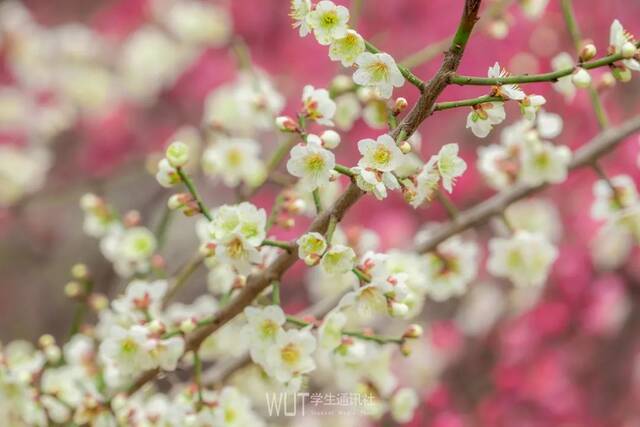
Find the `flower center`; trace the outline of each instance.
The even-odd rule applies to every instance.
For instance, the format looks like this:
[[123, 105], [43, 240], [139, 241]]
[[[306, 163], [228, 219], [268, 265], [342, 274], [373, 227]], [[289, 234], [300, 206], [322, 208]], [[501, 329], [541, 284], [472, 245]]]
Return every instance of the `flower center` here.
[[306, 167], [309, 172], [318, 173], [323, 169], [325, 162], [323, 158], [320, 154], [316, 153], [307, 156], [305, 160]]
[[387, 81], [389, 78], [389, 70], [387, 65], [383, 62], [376, 62], [368, 66], [368, 70], [371, 75], [375, 81]]
[[386, 147], [382, 146], [378, 146], [375, 150], [373, 154], [373, 158], [376, 163], [379, 164], [384, 165], [388, 164], [391, 158], [391, 152]]
[[331, 11], [324, 14], [321, 18], [321, 22], [322, 26], [326, 28], [330, 28], [334, 26], [338, 23], [338, 19], [337, 15], [335, 11]]
[[227, 249], [228, 254], [233, 258], [237, 259], [241, 257], [244, 252], [244, 246], [242, 242], [239, 238], [236, 238], [229, 243]]
[[278, 329], [278, 325], [274, 322], [271, 320], [266, 320], [262, 323], [261, 328], [261, 333], [263, 338], [273, 338], [275, 335]]
[[126, 338], [121, 344], [121, 349], [124, 354], [129, 354], [135, 353], [138, 347], [137, 343], [132, 339], [130, 338]]
[[240, 150], [234, 149], [227, 151], [227, 161], [229, 166], [236, 167], [240, 166], [242, 163], [242, 154]]
[[290, 365], [294, 365], [299, 361], [300, 357], [300, 350], [292, 343], [290, 343], [281, 349], [281, 357], [284, 362]]

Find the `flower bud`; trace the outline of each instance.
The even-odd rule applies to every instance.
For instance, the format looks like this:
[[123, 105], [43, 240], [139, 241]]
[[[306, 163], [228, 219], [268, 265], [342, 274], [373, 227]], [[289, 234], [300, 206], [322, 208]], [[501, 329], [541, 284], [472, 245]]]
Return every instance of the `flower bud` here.
[[598, 88], [602, 90], [610, 88], [614, 86], [616, 82], [615, 78], [611, 72], [607, 72], [602, 75], [598, 84]]
[[176, 142], [171, 143], [167, 149], [165, 154], [167, 159], [171, 165], [176, 168], [184, 166], [188, 162], [189, 158], [189, 148], [186, 144], [179, 141], [174, 141]]
[[287, 204], [286, 208], [288, 212], [295, 215], [299, 214], [304, 211], [306, 207], [306, 202], [302, 199], [298, 198], [294, 200]]
[[584, 45], [580, 51], [579, 58], [582, 62], [590, 60], [596, 56], [597, 52], [596, 46], [592, 43], [588, 43]]
[[407, 100], [402, 97], [400, 97], [396, 99], [393, 109], [393, 115], [398, 115], [407, 108], [408, 104]]
[[406, 315], [408, 313], [409, 309], [407, 305], [402, 303], [394, 302], [392, 302], [390, 308], [390, 312], [391, 316], [396, 317], [402, 317]]
[[632, 42], [628, 41], [623, 44], [623, 45], [621, 49], [621, 53], [624, 59], [629, 59], [633, 58], [637, 51], [636, 47]]
[[88, 269], [86, 265], [81, 263], [80, 263], [73, 265], [71, 269], [71, 274], [74, 279], [79, 280], [84, 280], [88, 278], [89, 274], [89, 273]]
[[149, 323], [148, 326], [151, 332], [157, 334], [161, 334], [165, 331], [165, 327], [163, 323], [159, 320], [155, 319]]
[[62, 354], [61, 353], [61, 348], [56, 345], [50, 345], [44, 349], [44, 353], [47, 359], [50, 363], [57, 363], [60, 359]]
[[190, 318], [183, 320], [180, 324], [180, 331], [187, 334], [194, 331], [196, 329], [197, 325], [196, 321], [192, 318]]
[[583, 88], [588, 88], [591, 83], [591, 77], [589, 73], [584, 68], [580, 68], [572, 75], [572, 81], [576, 87]]
[[412, 351], [411, 346], [408, 342], [404, 341], [400, 346], [400, 351], [402, 355], [406, 357], [410, 356]]
[[287, 116], [278, 116], [275, 121], [277, 129], [284, 132], [294, 132], [298, 130], [297, 124], [291, 117]]
[[55, 339], [52, 335], [48, 334], [43, 334], [45, 335], [40, 336], [38, 340], [38, 345], [42, 348], [46, 348], [55, 344]]
[[180, 194], [175, 194], [171, 196], [168, 200], [167, 205], [170, 210], [175, 210], [179, 209], [184, 206], [184, 193], [178, 193]]
[[208, 243], [204, 243], [200, 246], [199, 251], [200, 254], [204, 257], [210, 257], [214, 255], [215, 251], [215, 245], [212, 241]]
[[83, 288], [82, 287], [80, 283], [76, 281], [70, 281], [65, 285], [64, 290], [66, 296], [70, 298], [75, 298], [79, 297], [82, 293]]
[[124, 216], [123, 221], [125, 227], [130, 228], [140, 225], [142, 219], [141, 216], [140, 212], [136, 210], [132, 210], [127, 212]]
[[89, 306], [95, 311], [98, 312], [105, 310], [109, 305], [109, 300], [104, 294], [94, 293], [89, 296], [88, 301]]
[[412, 324], [407, 327], [403, 335], [404, 339], [405, 338], [415, 339], [421, 337], [423, 333], [423, 329], [420, 325], [416, 324]]
[[318, 135], [309, 133], [306, 137], [306, 142], [308, 143], [312, 143], [320, 145], [322, 145], [322, 140]]
[[360, 87], [357, 92], [357, 95], [360, 101], [364, 103], [371, 101], [372, 99], [376, 99], [375, 90], [369, 87]]
[[336, 76], [332, 81], [330, 85], [332, 91], [340, 93], [345, 92], [349, 90], [353, 87], [353, 82], [351, 77], [342, 74]]
[[509, 24], [503, 19], [496, 19], [489, 23], [488, 30], [489, 34], [494, 38], [499, 39], [504, 39], [508, 35], [509, 31]]
[[400, 149], [403, 154], [407, 154], [412, 151], [412, 147], [410, 143], [406, 141], [403, 141], [399, 146]]
[[86, 193], [81, 197], [80, 201], [80, 205], [83, 210], [92, 210], [94, 209], [102, 203], [102, 201], [99, 197], [92, 193]]
[[336, 131], [332, 130], [325, 130], [320, 137], [322, 141], [324, 147], [328, 149], [335, 149], [339, 145], [341, 141], [341, 137]]
[[631, 70], [624, 66], [617, 66], [612, 68], [612, 73], [615, 79], [621, 82], [625, 83], [630, 81], [632, 77]]

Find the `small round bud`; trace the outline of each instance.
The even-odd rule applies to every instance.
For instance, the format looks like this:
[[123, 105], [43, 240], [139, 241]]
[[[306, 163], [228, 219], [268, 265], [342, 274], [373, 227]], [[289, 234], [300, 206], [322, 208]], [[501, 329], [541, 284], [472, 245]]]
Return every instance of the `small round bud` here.
[[394, 302], [392, 302], [390, 308], [390, 312], [391, 316], [396, 317], [400, 317], [404, 316], [408, 313], [409, 309], [407, 305], [402, 303]]
[[70, 281], [65, 285], [64, 290], [66, 296], [70, 298], [75, 298], [79, 297], [82, 293], [83, 288], [82, 288], [81, 284], [76, 281]]
[[357, 95], [360, 101], [364, 103], [365, 103], [377, 98], [374, 89], [373, 89], [369, 87], [360, 87], [357, 91]]
[[179, 209], [184, 206], [183, 200], [184, 200], [183, 194], [175, 194], [169, 197], [167, 204], [168, 208], [172, 210], [176, 210]]
[[88, 268], [85, 264], [79, 263], [74, 265], [73, 265], [71, 269], [71, 274], [74, 279], [79, 280], [84, 280], [88, 278], [89, 274]]
[[325, 130], [320, 137], [322, 141], [324, 147], [328, 149], [335, 149], [339, 145], [341, 141], [341, 137], [336, 131], [332, 130]]
[[127, 393], [118, 393], [112, 398], [111, 403], [111, 407], [116, 411], [118, 411], [122, 409], [126, 406], [128, 402], [128, 398], [126, 394]]
[[210, 257], [214, 255], [215, 253], [215, 245], [212, 241], [207, 243], [203, 243], [199, 248], [199, 253], [204, 257]]
[[308, 134], [306, 137], [306, 142], [308, 143], [312, 143], [320, 145], [322, 145], [322, 140], [318, 135], [314, 134]]
[[601, 76], [599, 84], [599, 87], [603, 89], [611, 88], [611, 87], [615, 86], [616, 82], [615, 78], [611, 72], [606, 72]]
[[621, 53], [624, 59], [629, 59], [633, 58], [637, 51], [636, 47], [632, 42], [628, 41], [623, 44], [623, 45], [621, 49]]
[[586, 43], [582, 48], [580, 51], [579, 57], [582, 62], [591, 60], [592, 59], [596, 56], [597, 52], [597, 50], [596, 46], [592, 43]]
[[493, 37], [497, 39], [504, 39], [508, 35], [509, 31], [509, 24], [503, 19], [496, 19], [489, 23], [488, 30], [489, 34]]
[[124, 215], [123, 222], [125, 226], [125, 227], [130, 228], [138, 226], [140, 224], [142, 220], [140, 212], [136, 210], [132, 210], [128, 212]]
[[151, 332], [156, 334], [160, 334], [164, 332], [165, 331], [165, 327], [163, 323], [159, 320], [155, 319], [149, 323], [148, 326]]
[[407, 108], [408, 104], [407, 100], [402, 97], [400, 97], [396, 99], [393, 109], [393, 113], [394, 115], [398, 115]]
[[42, 348], [46, 348], [50, 346], [55, 345], [55, 339], [52, 335], [48, 334], [43, 334], [45, 335], [40, 336], [38, 340], [38, 345]]
[[48, 361], [52, 363], [55, 363], [59, 361], [61, 357], [61, 349], [56, 345], [51, 345], [47, 347], [44, 350], [45, 355]]
[[423, 333], [423, 327], [417, 324], [412, 324], [408, 326], [403, 335], [403, 337], [407, 338], [414, 339], [421, 337]]
[[353, 87], [353, 81], [351, 77], [342, 74], [335, 77], [332, 81], [330, 86], [333, 91], [340, 93], [345, 92], [349, 90]]
[[625, 83], [630, 81], [632, 77], [631, 70], [624, 66], [617, 66], [612, 68], [612, 73], [615, 79], [618, 81]]
[[589, 73], [584, 68], [580, 68], [572, 75], [572, 81], [574, 85], [580, 88], [588, 88], [591, 83], [591, 77]]
[[282, 228], [286, 230], [293, 229], [291, 228], [295, 227], [295, 220], [292, 218], [282, 218], [284, 219], [278, 221], [278, 223], [280, 226]]
[[289, 213], [294, 214], [294, 215], [299, 214], [305, 210], [306, 206], [306, 202], [302, 199], [298, 198], [293, 200], [289, 203], [287, 204], [286, 208]]
[[102, 203], [101, 199], [94, 194], [92, 193], [87, 193], [82, 196], [80, 200], [80, 205], [83, 210], [90, 210], [94, 209]]
[[176, 168], [184, 166], [188, 162], [189, 158], [189, 148], [186, 144], [179, 141], [174, 141], [176, 142], [171, 143], [167, 149], [165, 154], [167, 159], [171, 165]]
[[94, 311], [99, 312], [105, 310], [109, 305], [109, 299], [103, 294], [95, 293], [90, 295], [88, 299], [88, 304]]
[[166, 268], [167, 264], [165, 259], [162, 255], [158, 254], [154, 254], [151, 258], [150, 261], [152, 268], [156, 270], [163, 270]]
[[406, 141], [403, 141], [399, 146], [400, 149], [403, 154], [406, 154], [412, 151], [412, 147], [410, 143]]
[[276, 126], [280, 131], [287, 132], [294, 132], [298, 130], [298, 126], [296, 122], [292, 118], [288, 116], [280, 116], [275, 119]]
[[400, 351], [402, 355], [406, 357], [410, 356], [412, 351], [411, 346], [408, 342], [404, 341], [400, 346]]
[[189, 318], [182, 321], [179, 328], [183, 333], [187, 334], [194, 331], [196, 329], [197, 325], [196, 321], [193, 318]]

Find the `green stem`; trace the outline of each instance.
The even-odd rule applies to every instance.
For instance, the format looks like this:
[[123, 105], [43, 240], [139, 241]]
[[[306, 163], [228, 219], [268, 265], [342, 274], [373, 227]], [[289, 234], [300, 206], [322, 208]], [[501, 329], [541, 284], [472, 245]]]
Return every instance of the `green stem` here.
[[[575, 66], [547, 73], [526, 75], [515, 75], [511, 76], [494, 78], [457, 75], [453, 75], [449, 78], [449, 82], [453, 84], [464, 85], [475, 85], [488, 86], [510, 84], [522, 84], [540, 82], [550, 82], [557, 81], [558, 79], [572, 74], [576, 66]], [[609, 55], [602, 58], [577, 65], [587, 70], [602, 67], [623, 59], [622, 55], [620, 53]]]
[[203, 202], [193, 182], [189, 176], [184, 172], [182, 168], [176, 168], [177, 172], [183, 182], [195, 200], [201, 213], [211, 222], [213, 218], [208, 209]]
[[166, 207], [158, 225], [155, 233], [157, 240], [158, 252], [163, 248], [166, 241], [167, 234], [172, 218], [173, 211], [167, 207]]
[[326, 238], [327, 244], [331, 244], [332, 238], [336, 228], [337, 224], [337, 218], [335, 215], [331, 215], [330, 218], [328, 227], [326, 233]]
[[188, 280], [197, 269], [203, 263], [204, 259], [200, 253], [196, 253], [179, 271], [176, 275], [174, 280], [171, 286], [164, 297], [164, 304], [168, 303], [187, 282]]
[[268, 246], [277, 247], [286, 250], [287, 252], [291, 252], [292, 251], [292, 247], [290, 243], [288, 242], [276, 240], [266, 239], [262, 242], [262, 246]]
[[442, 204], [446, 211], [450, 219], [455, 219], [459, 215], [459, 211], [453, 202], [442, 190], [438, 190], [435, 194], [440, 203]]
[[371, 277], [368, 274], [357, 267], [356, 267], [352, 269], [352, 272], [363, 282], [368, 283], [371, 281]]
[[276, 280], [272, 282], [272, 303], [275, 305], [280, 305], [280, 282]]
[[[358, 331], [342, 331], [342, 335], [347, 336], [353, 337], [364, 340], [375, 342], [382, 345], [388, 343], [403, 344], [405, 340], [401, 337], [387, 337], [383, 336], [366, 334], [366, 333]], [[301, 328], [303, 328], [313, 324], [292, 316], [286, 316], [286, 322]]]
[[456, 108], [472, 106], [481, 104], [489, 102], [502, 102], [506, 101], [503, 98], [495, 96], [487, 96], [489, 95], [476, 98], [467, 99], [456, 101], [443, 102], [435, 104], [434, 110], [439, 111]]
[[[410, 70], [403, 66], [398, 64], [398, 68], [401, 73], [409, 82], [415, 86], [422, 92], [426, 86], [424, 82], [410, 71]], [[382, 52], [369, 42], [365, 40], [365, 44], [367, 51], [376, 54]]]
[[336, 164], [334, 168], [334, 170], [341, 174], [349, 177], [352, 178], [355, 176], [355, 173], [349, 168], [343, 165], [337, 164]]
[[202, 378], [202, 363], [201, 359], [197, 350], [193, 352], [194, 358], [194, 380], [197, 387], [198, 401], [198, 407], [202, 406], [203, 402]]
[[320, 214], [322, 210], [322, 206], [320, 198], [319, 189], [315, 189], [312, 193], [314, 204], [316, 209], [316, 213], [319, 215]]

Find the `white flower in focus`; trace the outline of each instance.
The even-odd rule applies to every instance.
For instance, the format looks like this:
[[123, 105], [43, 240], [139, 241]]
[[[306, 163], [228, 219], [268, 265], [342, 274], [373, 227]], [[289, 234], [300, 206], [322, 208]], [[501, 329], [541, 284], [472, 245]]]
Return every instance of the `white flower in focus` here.
[[558, 256], [558, 250], [541, 234], [536, 234], [521, 230], [517, 230], [514, 235], [508, 238], [492, 238], [489, 243], [489, 256], [487, 268], [491, 274], [509, 279], [517, 286], [542, 286], [546, 280], [551, 266]]
[[363, 139], [358, 142], [358, 150], [363, 157], [359, 160], [358, 165], [361, 168], [368, 168], [383, 172], [391, 172], [397, 168], [405, 155], [401, 151], [392, 137], [387, 134], [383, 134], [375, 140], [371, 139]]
[[259, 209], [254, 205], [248, 202], [243, 202], [237, 205], [224, 205], [220, 207], [213, 212], [213, 219], [209, 225], [209, 231], [212, 237], [216, 240], [222, 240], [233, 234], [239, 234], [251, 245], [256, 246], [260, 245], [266, 236], [265, 228], [266, 222], [266, 211], [263, 209]]
[[506, 117], [506, 115], [503, 102], [490, 102], [488, 103], [480, 104], [473, 107], [472, 112], [467, 116], [466, 128], [470, 128], [475, 135], [480, 138], [485, 138], [493, 128], [493, 126], [502, 122]]
[[390, 406], [391, 413], [395, 421], [399, 423], [406, 423], [412, 420], [415, 410], [419, 404], [419, 400], [415, 390], [408, 388], [402, 388], [395, 393], [391, 399]]
[[318, 124], [326, 126], [333, 126], [332, 119], [336, 110], [336, 104], [330, 97], [329, 92], [325, 89], [316, 89], [310, 85], [306, 85], [303, 89], [302, 99], [303, 105], [303, 110], [307, 118], [316, 121]]
[[625, 53], [629, 51], [633, 53], [632, 55], [626, 55], [622, 62], [629, 69], [636, 71], [640, 71], [640, 62], [636, 57], [637, 50], [634, 37], [624, 29], [620, 22], [617, 19], [612, 22], [610, 29], [610, 38], [609, 42], [612, 53], [621, 54], [625, 55]]
[[[525, 99], [525, 93], [520, 89], [518, 85], [512, 84], [507, 84], [505, 85], [500, 85], [494, 86], [495, 91], [497, 96], [501, 96], [506, 98], [519, 101]], [[508, 77], [509, 73], [505, 70], [501, 68], [497, 61], [493, 66], [489, 68], [488, 73], [488, 78], [497, 78]]]
[[315, 232], [309, 232], [301, 236], [296, 242], [298, 246], [298, 256], [308, 265], [316, 265], [326, 250], [327, 248], [327, 242], [322, 234]]
[[436, 165], [441, 178], [443, 187], [451, 194], [455, 180], [465, 172], [467, 168], [466, 162], [458, 156], [459, 148], [458, 144], [445, 144], [440, 150], [437, 156], [437, 160]]
[[335, 157], [333, 153], [314, 141], [310, 141], [305, 144], [299, 144], [292, 148], [289, 161], [287, 163], [287, 171], [292, 175], [300, 178], [300, 187], [305, 191], [310, 192], [328, 183], [335, 165]]
[[336, 6], [332, 1], [322, 0], [315, 7], [315, 9], [308, 14], [307, 22], [312, 29], [318, 42], [322, 45], [327, 45], [331, 44], [333, 40], [345, 37], [347, 33], [349, 16], [349, 10], [345, 7], [340, 5]]
[[316, 340], [308, 328], [298, 330], [288, 330], [282, 334], [279, 334], [274, 345], [270, 346], [267, 351], [266, 358], [268, 369], [266, 369], [268, 374], [280, 382], [285, 383], [297, 376], [308, 373], [314, 370], [316, 366], [312, 356], [313, 351], [316, 349]]
[[357, 84], [364, 86], [373, 86], [377, 91], [379, 96], [386, 99], [390, 98], [394, 87], [400, 87], [404, 85], [405, 80], [394, 59], [388, 53], [379, 53], [375, 54], [367, 52], [363, 52], [356, 60], [358, 68], [353, 75], [353, 81]]
[[324, 349], [329, 351], [333, 350], [341, 344], [342, 338], [342, 330], [346, 323], [347, 319], [345, 314], [337, 310], [333, 310], [325, 316], [321, 325], [318, 330], [318, 336], [319, 346]]
[[566, 179], [568, 171], [568, 166], [571, 159], [571, 152], [569, 148], [565, 146], [558, 146], [546, 141], [533, 141], [524, 145], [520, 156], [521, 168], [519, 178], [524, 182], [530, 185], [536, 185], [547, 182], [550, 183], [558, 183], [562, 182]]
[[524, 118], [533, 122], [536, 118], [536, 114], [543, 104], [544, 105], [546, 103], [546, 99], [540, 95], [529, 95], [519, 102], [521, 112]]
[[275, 305], [270, 305], [263, 308], [249, 307], [245, 308], [244, 312], [248, 323], [241, 332], [249, 337], [251, 358], [255, 362], [265, 366], [267, 362], [265, 358], [267, 349], [271, 346], [275, 344], [279, 335], [284, 333], [282, 327], [286, 321], [285, 314], [279, 306]]
[[387, 189], [392, 190], [400, 188], [400, 185], [396, 177], [390, 172], [379, 172], [374, 170], [355, 167], [351, 169], [356, 175], [356, 183], [361, 190], [373, 193], [378, 200], [384, 200], [387, 196]]
[[240, 275], [248, 275], [251, 271], [252, 265], [260, 262], [260, 255], [257, 249], [252, 245], [240, 234], [236, 233], [232, 233], [216, 243], [215, 255], [221, 263], [228, 263], [234, 267]]
[[[571, 102], [575, 96], [576, 92], [576, 88], [573, 83], [571, 74], [563, 77], [559, 78], [557, 82], [553, 84], [554, 89], [563, 95], [564, 95], [566, 102]], [[572, 56], [566, 52], [561, 52], [551, 60], [551, 66], [554, 71], [556, 71], [575, 67], [575, 62]]]
[[423, 204], [426, 201], [430, 201], [435, 193], [440, 179], [440, 174], [436, 166], [438, 156], [433, 156], [423, 167], [419, 173], [415, 176], [415, 182], [409, 180], [409, 184], [404, 187], [410, 190], [405, 193], [405, 197], [412, 207], [416, 208]]
[[356, 255], [354, 251], [351, 247], [339, 244], [331, 245], [331, 246], [322, 257], [320, 265], [327, 274], [332, 275], [336, 275], [343, 274], [352, 270], [356, 260]]
[[311, 11], [312, 7], [310, 0], [291, 0], [289, 17], [294, 21], [293, 28], [299, 28], [299, 36], [304, 37], [308, 35], [310, 31], [310, 28], [308, 22], [308, 16]]
[[346, 35], [344, 37], [334, 40], [329, 49], [329, 56], [332, 61], [340, 61], [344, 67], [350, 67], [355, 63], [358, 56], [365, 51], [365, 43], [363, 38], [355, 30], [348, 30]]
[[165, 371], [174, 371], [176, 368], [179, 360], [183, 355], [185, 347], [185, 343], [184, 338], [176, 336], [166, 339], [151, 340], [152, 346], [150, 350], [150, 355], [153, 361], [154, 365]]

